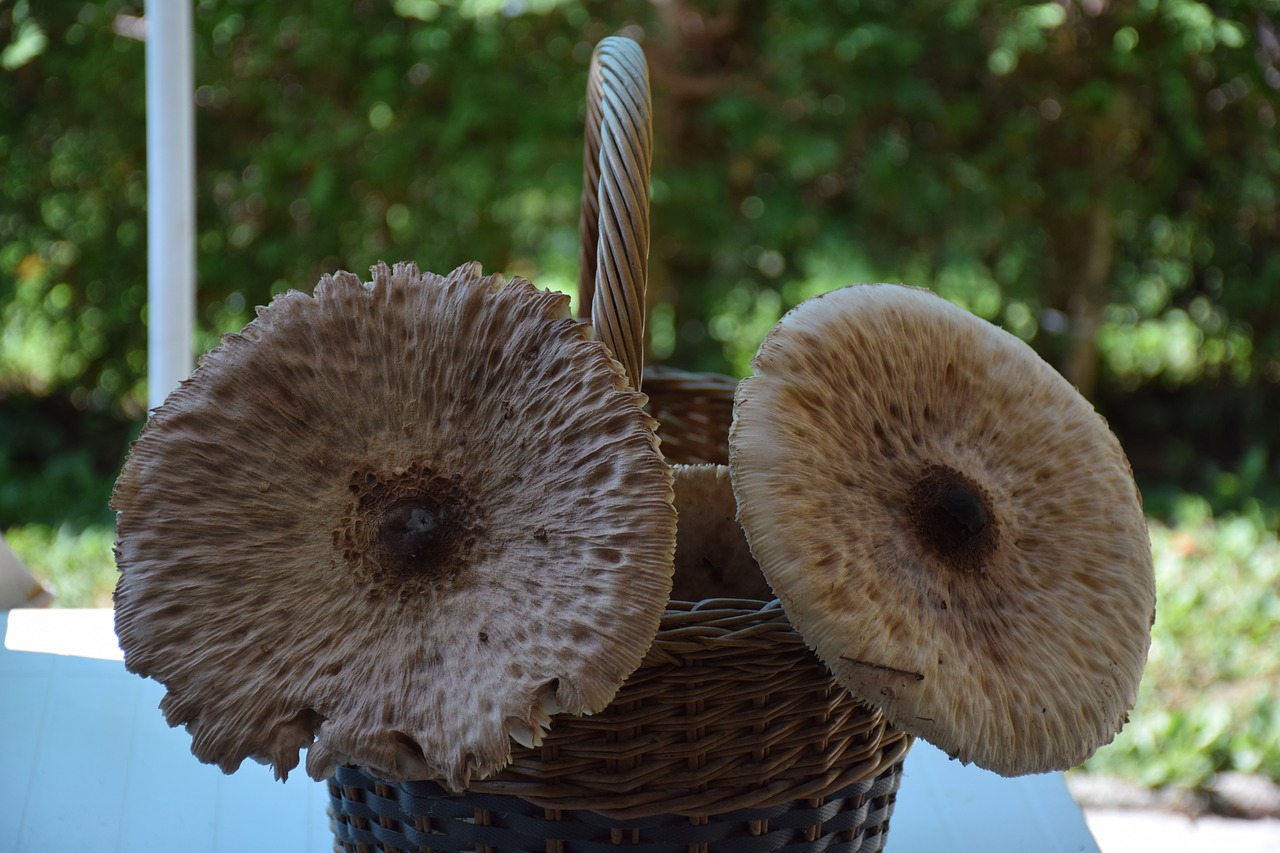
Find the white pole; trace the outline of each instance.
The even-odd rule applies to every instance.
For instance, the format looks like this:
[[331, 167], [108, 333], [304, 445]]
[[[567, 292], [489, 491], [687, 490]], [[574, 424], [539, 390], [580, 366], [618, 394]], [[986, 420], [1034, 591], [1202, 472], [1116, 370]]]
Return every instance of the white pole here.
[[146, 113], [148, 210], [148, 406], [154, 409], [191, 371], [194, 363], [193, 340], [195, 309], [194, 90], [192, 48], [192, 12], [190, 0], [147, 0], [145, 7], [146, 35]]

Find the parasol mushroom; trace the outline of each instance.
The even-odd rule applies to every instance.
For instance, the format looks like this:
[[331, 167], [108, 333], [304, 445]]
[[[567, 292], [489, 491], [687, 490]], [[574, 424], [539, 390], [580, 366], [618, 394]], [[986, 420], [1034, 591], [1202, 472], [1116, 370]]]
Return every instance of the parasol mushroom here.
[[294, 291], [278, 297], [239, 334], [228, 335], [153, 415], [132, 450], [112, 496], [118, 516], [116, 623], [127, 667], [168, 687], [161, 706], [170, 725], [186, 725], [197, 757], [230, 773], [248, 756], [270, 763], [283, 779], [309, 744], [307, 772], [321, 780], [347, 762], [394, 780], [438, 778], [455, 790], [498, 770], [510, 759], [510, 737], [535, 745], [553, 713], [589, 714], [604, 707], [649, 648], [670, 590], [675, 531], [669, 470], [657, 449], [653, 423], [604, 346], [570, 318], [567, 297], [481, 273], [472, 263], [443, 278], [408, 265], [375, 267], [370, 285], [347, 272], [323, 277], [312, 296]]
[[711, 464], [673, 465], [674, 487], [674, 503], [678, 517], [678, 526], [672, 599], [692, 601], [717, 598], [772, 600], [774, 596], [750, 551], [741, 527], [736, 520], [737, 507], [727, 466]]
[[889, 285], [850, 286], [809, 300], [788, 313], [766, 338], [737, 394], [730, 446], [733, 483], [749, 545], [794, 624], [843, 684], [908, 732], [922, 736], [954, 756], [1008, 776], [1075, 766], [1113, 738], [1133, 706], [1147, 655], [1155, 605], [1152, 557], [1139, 494], [1118, 441], [1086, 400], [1022, 341], [925, 290]]

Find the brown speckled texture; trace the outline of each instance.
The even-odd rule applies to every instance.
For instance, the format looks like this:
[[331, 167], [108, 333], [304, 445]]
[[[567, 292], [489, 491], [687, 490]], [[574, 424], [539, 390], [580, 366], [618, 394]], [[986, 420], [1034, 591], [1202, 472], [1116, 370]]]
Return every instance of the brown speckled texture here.
[[[1067, 382], [1020, 340], [926, 291], [889, 284], [842, 288], [804, 303], [782, 319], [758, 350], [754, 375], [739, 386], [730, 443], [733, 480], [741, 521], [756, 556], [793, 622], [832, 670], [855, 694], [882, 708], [891, 721], [959, 758], [1009, 776], [1072, 767], [1113, 738], [1132, 709], [1148, 651], [1155, 601], [1151, 551], [1141, 504], [1125, 455], [1104, 421]], [[912, 511], [913, 486], [930, 471], [958, 472], [990, 506], [989, 541], [951, 563], [923, 544]]]
[[[399, 265], [375, 267], [370, 285], [345, 272], [322, 279], [312, 296], [297, 291], [281, 295], [239, 334], [229, 335], [148, 421], [117, 483], [112, 503], [118, 514], [116, 624], [128, 668], [167, 686], [162, 708], [170, 724], [187, 726], [195, 755], [232, 773], [247, 756], [266, 761], [284, 778], [310, 743], [307, 773], [324, 780], [338, 764], [358, 764], [390, 779], [437, 778], [456, 789], [497, 770], [509, 760], [510, 736], [538, 740], [551, 712], [590, 713], [602, 709], [646, 654], [670, 590], [675, 531], [670, 472], [657, 449], [653, 423], [605, 348], [569, 317], [567, 296], [539, 291], [526, 281], [482, 277], [477, 264], [458, 268], [447, 279]], [[424, 572], [375, 551], [378, 518], [400, 497], [425, 494], [449, 508], [448, 562]]]

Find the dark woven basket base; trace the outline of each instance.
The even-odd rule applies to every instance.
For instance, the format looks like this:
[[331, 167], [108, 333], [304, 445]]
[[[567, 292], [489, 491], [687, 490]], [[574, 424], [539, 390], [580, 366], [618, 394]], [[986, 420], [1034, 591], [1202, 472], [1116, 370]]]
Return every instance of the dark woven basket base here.
[[639, 853], [763, 853], [767, 851], [860, 853], [883, 850], [903, 768], [900, 762], [872, 777], [821, 798], [786, 802], [771, 808], [746, 809], [699, 818], [665, 815], [633, 820], [613, 820], [588, 811], [549, 810], [512, 796], [472, 794], [452, 795], [432, 782], [384, 783], [353, 767], [340, 768], [330, 783], [330, 823], [335, 835], [335, 850], [356, 853], [375, 851], [527, 851], [531, 853], [602, 853], [623, 847]]

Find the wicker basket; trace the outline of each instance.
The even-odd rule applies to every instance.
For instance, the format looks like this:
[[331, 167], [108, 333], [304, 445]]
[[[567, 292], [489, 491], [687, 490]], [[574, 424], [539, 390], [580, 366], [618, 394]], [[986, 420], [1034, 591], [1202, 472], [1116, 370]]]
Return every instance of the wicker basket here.
[[[329, 782], [331, 825], [339, 851], [546, 851], [550, 853], [627, 849], [676, 853], [783, 851], [878, 851], [883, 847], [910, 739], [837, 684], [787, 619], [777, 600], [717, 599], [694, 602], [670, 601], [649, 653], [606, 710], [591, 717], [558, 717], [540, 748], [514, 747], [510, 766], [457, 795], [431, 782], [387, 783], [354, 766], [341, 768]], [[588, 97], [587, 187], [601, 192], [584, 192], [584, 305], [598, 292], [592, 319], [599, 333], [634, 377], [640, 375], [644, 268], [648, 237], [647, 74], [637, 45], [608, 38], [596, 51]], [[735, 380], [725, 377], [652, 367], [642, 373], [665, 456], [671, 463], [725, 462]], [[620, 89], [631, 107], [643, 100], [645, 112], [630, 129], [609, 128], [621, 112], [607, 100]], [[644, 138], [642, 145], [611, 146], [610, 133]], [[641, 161], [611, 159], [613, 154], [645, 150]], [[599, 244], [600, 258], [587, 262], [590, 247]]]
[[340, 803], [345, 821], [336, 827], [339, 850], [526, 851], [569, 853], [626, 849], [644, 853], [795, 851], [834, 851], [857, 853], [883, 850], [900, 779], [901, 763], [874, 777], [851, 785], [824, 797], [790, 801], [771, 808], [734, 810], [700, 822], [663, 814], [646, 819], [614, 820], [589, 811], [544, 809], [517, 797], [473, 794], [452, 797], [431, 781], [392, 786], [379, 785], [356, 768], [346, 768], [330, 783], [335, 804]]
[[728, 463], [728, 433], [732, 420], [733, 396], [737, 382], [730, 377], [708, 373], [693, 373], [666, 367], [649, 366], [644, 372], [644, 389], [649, 398], [649, 411], [658, 422], [663, 454], [670, 464], [697, 464], [706, 463], [723, 465]]
[[879, 850], [882, 846], [910, 739], [839, 687], [793, 629], [776, 601], [711, 600], [671, 603], [651, 651], [606, 710], [592, 717], [557, 719], [541, 748], [516, 748], [511, 766], [460, 795], [450, 795], [433, 783], [385, 783], [356, 768], [343, 768], [330, 783], [332, 824], [340, 850], [494, 850], [587, 851], [622, 845], [645, 851]]

